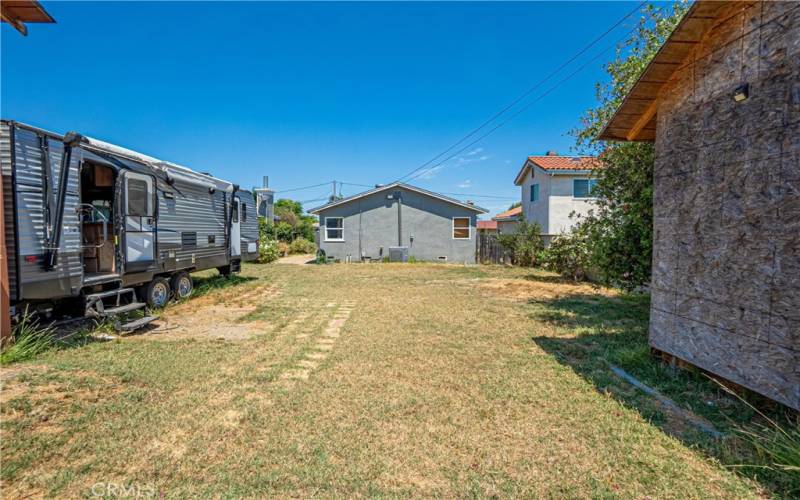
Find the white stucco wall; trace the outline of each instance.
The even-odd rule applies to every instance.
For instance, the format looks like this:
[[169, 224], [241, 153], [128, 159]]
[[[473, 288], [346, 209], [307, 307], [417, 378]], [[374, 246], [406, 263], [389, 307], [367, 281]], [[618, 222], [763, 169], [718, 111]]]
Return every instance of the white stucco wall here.
[[[575, 220], [570, 218], [570, 214], [574, 212], [578, 214], [584, 215], [595, 206], [595, 201], [590, 199], [573, 198], [573, 180], [590, 178], [586, 175], [557, 174], [553, 175], [538, 167], [534, 166], [524, 179], [521, 186], [521, 198], [524, 216], [526, 221], [539, 223], [542, 229], [542, 234], [552, 236], [567, 232], [571, 229], [574, 224]], [[535, 202], [530, 202], [530, 193], [533, 185], [539, 183], [539, 200]]]
[[578, 214], [585, 215], [596, 205], [594, 199], [576, 198], [573, 197], [573, 180], [589, 178], [586, 176], [556, 175], [551, 177], [551, 193], [548, 200], [549, 206], [549, 232], [545, 234], [554, 235], [569, 232], [575, 222], [575, 218], [570, 218], [570, 214], [574, 212]]
[[[550, 188], [550, 177], [544, 170], [534, 167], [526, 176], [521, 187], [523, 214], [526, 221], [538, 223], [542, 229], [542, 234], [548, 234], [549, 220], [549, 206], [547, 199]], [[533, 185], [539, 183], [539, 200], [536, 202], [530, 202], [530, 193]]]
[[516, 228], [517, 221], [497, 221], [497, 233], [502, 234], [509, 234], [514, 232]]

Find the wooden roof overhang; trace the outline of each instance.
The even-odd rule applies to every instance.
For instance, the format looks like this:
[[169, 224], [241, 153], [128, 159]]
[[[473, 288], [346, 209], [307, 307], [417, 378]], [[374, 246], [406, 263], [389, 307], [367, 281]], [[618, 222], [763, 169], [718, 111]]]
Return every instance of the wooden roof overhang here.
[[604, 140], [629, 141], [654, 141], [656, 136], [657, 111], [660, 92], [676, 70], [685, 64], [686, 59], [718, 17], [719, 12], [730, 5], [729, 1], [706, 1], [696, 1], [690, 8], [653, 58], [624, 99], [622, 103], [597, 138]]
[[7, 22], [25, 36], [27, 36], [27, 28], [24, 23], [55, 23], [55, 21], [41, 5], [37, 0], [3, 0], [0, 4], [0, 18], [3, 22]]

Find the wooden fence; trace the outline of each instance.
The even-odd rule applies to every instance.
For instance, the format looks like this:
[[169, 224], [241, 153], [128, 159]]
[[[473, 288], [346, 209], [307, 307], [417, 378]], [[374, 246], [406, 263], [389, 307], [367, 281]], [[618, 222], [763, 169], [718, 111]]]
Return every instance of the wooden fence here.
[[496, 235], [482, 233], [478, 233], [476, 240], [476, 262], [484, 264], [498, 264], [511, 263], [511, 256], [501, 246]]

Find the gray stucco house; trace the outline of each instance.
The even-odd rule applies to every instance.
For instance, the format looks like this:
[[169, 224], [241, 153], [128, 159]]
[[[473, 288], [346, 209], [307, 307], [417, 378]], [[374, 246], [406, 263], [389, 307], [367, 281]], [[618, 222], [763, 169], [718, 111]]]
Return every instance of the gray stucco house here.
[[319, 216], [320, 224], [318, 244], [328, 257], [343, 261], [379, 260], [402, 253], [417, 260], [465, 263], [475, 263], [477, 216], [488, 211], [469, 202], [464, 202], [400, 182], [394, 182], [350, 197], [330, 202], [308, 212]]

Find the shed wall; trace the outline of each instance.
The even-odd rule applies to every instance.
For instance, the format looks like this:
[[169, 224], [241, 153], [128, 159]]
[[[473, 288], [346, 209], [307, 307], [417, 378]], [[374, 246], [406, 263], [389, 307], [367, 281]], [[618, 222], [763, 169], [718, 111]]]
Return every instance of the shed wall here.
[[[745, 2], [733, 5], [718, 20], [663, 91], [657, 113], [658, 120], [654, 188], [654, 248], [650, 340], [652, 346], [790, 406], [800, 409], [800, 208], [800, 4], [789, 2]], [[736, 103], [732, 93], [743, 82], [749, 83], [749, 99]]]

